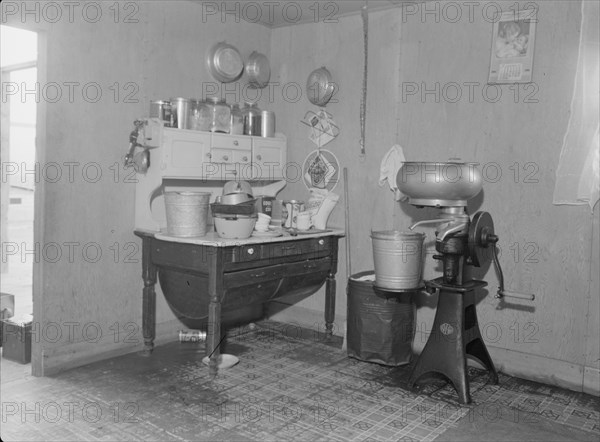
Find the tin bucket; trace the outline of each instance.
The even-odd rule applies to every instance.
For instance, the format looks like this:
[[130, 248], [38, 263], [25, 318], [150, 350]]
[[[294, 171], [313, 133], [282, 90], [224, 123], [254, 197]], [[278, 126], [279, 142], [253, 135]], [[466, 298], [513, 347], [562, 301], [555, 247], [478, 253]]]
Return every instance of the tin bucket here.
[[167, 224], [167, 233], [173, 236], [188, 237], [205, 236], [207, 229], [207, 222], [209, 203], [211, 194], [207, 192], [194, 192], [185, 191], [181, 192], [165, 192], [165, 200]]
[[375, 272], [375, 286], [384, 289], [410, 289], [419, 287], [422, 282], [423, 258], [423, 245], [425, 234], [413, 232], [408, 233], [397, 231], [380, 231], [371, 233]]

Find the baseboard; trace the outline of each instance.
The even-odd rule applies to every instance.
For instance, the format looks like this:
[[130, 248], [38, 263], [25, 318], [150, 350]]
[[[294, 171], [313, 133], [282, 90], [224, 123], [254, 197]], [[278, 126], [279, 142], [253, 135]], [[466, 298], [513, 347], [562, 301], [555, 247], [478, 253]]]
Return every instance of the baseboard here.
[[144, 344], [134, 345], [127, 345], [111, 343], [103, 344], [97, 343], [91, 344], [88, 342], [79, 342], [68, 345], [54, 348], [42, 349], [43, 366], [42, 367], [42, 376], [49, 376], [54, 375], [63, 371], [100, 361], [142, 350]]
[[600, 396], [600, 368], [586, 367], [584, 368], [583, 383], [583, 392], [596, 396]]
[[[268, 319], [285, 324], [296, 324], [304, 328], [317, 331], [325, 331], [325, 321], [322, 311], [317, 311], [296, 305], [291, 305], [284, 303], [275, 301], [271, 301], [266, 307], [266, 312]], [[345, 334], [344, 325], [346, 319], [345, 316], [340, 316], [336, 315], [334, 320], [333, 331], [333, 335], [344, 337]]]
[[[503, 348], [496, 347], [486, 344], [488, 350], [497, 370], [508, 375], [537, 382], [556, 386], [574, 391], [600, 396], [600, 370], [592, 367], [585, 367], [581, 365], [569, 362]], [[422, 332], [416, 331], [413, 349], [416, 353], [420, 353], [427, 339], [428, 335]]]
[[554, 385], [571, 390], [581, 392], [583, 384], [583, 366], [565, 361], [548, 358], [532, 354], [518, 352], [513, 350], [495, 347], [487, 345], [491, 357], [497, 370], [509, 375], [534, 381], [550, 385]]
[[[131, 353], [142, 352], [144, 347], [143, 343], [143, 339], [141, 335], [132, 337], [131, 341], [137, 341], [130, 344], [120, 343], [115, 343], [112, 337], [96, 343], [84, 342], [78, 342], [58, 347], [52, 347], [43, 349], [43, 369], [42, 376], [50, 376], [61, 372], [67, 370], [110, 358], [116, 357]], [[156, 324], [156, 337], [154, 342], [155, 346], [164, 344], [178, 340], [177, 331], [182, 328], [181, 324], [178, 320], [174, 319]]]

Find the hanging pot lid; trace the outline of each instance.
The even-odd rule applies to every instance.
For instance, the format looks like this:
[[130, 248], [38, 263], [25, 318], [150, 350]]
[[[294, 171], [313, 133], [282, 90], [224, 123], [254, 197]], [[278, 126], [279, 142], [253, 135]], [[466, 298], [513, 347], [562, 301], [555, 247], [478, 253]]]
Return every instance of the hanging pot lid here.
[[309, 101], [315, 105], [324, 107], [330, 100], [334, 92], [335, 86], [332, 80], [331, 74], [324, 66], [313, 71], [309, 76], [307, 82], [307, 92]]
[[225, 83], [232, 82], [239, 78], [243, 71], [244, 65], [241, 55], [235, 47], [224, 42], [220, 42], [211, 48], [207, 56], [207, 62], [209, 71], [214, 78], [219, 81]]
[[263, 54], [253, 51], [250, 56], [246, 64], [245, 71], [248, 77], [249, 83], [252, 87], [263, 88], [269, 83], [271, 73], [269, 59]]

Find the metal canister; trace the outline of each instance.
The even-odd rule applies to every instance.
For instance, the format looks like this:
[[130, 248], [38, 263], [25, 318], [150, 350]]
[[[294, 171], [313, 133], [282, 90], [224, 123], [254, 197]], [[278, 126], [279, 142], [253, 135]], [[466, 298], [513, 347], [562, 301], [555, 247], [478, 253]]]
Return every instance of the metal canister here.
[[150, 102], [149, 118], [157, 118], [161, 120], [167, 126], [171, 126], [171, 103], [166, 100], [155, 100]]
[[243, 135], [261, 136], [261, 111], [258, 107], [256, 103], [247, 102], [242, 110], [243, 120]]
[[180, 129], [188, 129], [189, 119], [189, 105], [190, 101], [189, 99], [178, 97], [180, 98], [171, 98], [170, 102], [171, 104], [171, 126]]
[[179, 342], [192, 343], [202, 342], [206, 340], [206, 332], [199, 330], [179, 330]]
[[284, 201], [284, 207], [287, 214], [285, 218], [284, 226], [287, 228], [297, 228], [297, 217], [298, 213], [304, 210], [304, 202], [296, 200], [290, 200], [288, 201]]
[[275, 113], [272, 111], [261, 111], [261, 137], [274, 137], [275, 133]]

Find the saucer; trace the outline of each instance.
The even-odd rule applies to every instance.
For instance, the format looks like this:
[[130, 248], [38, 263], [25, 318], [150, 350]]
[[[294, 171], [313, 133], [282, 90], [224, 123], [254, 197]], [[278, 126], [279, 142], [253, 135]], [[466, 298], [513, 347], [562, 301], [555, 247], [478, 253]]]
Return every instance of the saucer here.
[[282, 236], [283, 233], [280, 231], [267, 231], [265, 232], [257, 231], [256, 230], [252, 232], [252, 236], [255, 237], [271, 238], [276, 237]]
[[[222, 354], [218, 356], [218, 369], [224, 369], [229, 368], [235, 365], [239, 362], [239, 358], [233, 355], [229, 354]], [[205, 365], [209, 365], [209, 360], [208, 355], [201, 360]]]

